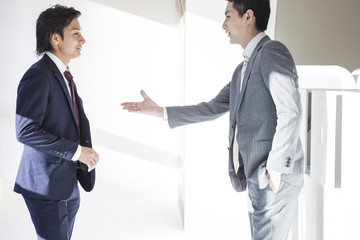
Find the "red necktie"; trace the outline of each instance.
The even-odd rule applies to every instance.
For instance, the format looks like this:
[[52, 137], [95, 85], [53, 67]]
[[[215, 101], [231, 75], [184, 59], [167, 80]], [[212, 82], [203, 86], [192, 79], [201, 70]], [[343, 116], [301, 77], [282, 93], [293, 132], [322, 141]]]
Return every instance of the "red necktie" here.
[[67, 80], [70, 88], [72, 101], [75, 114], [78, 127], [79, 135], [80, 135], [79, 115], [78, 109], [76, 101], [74, 86], [73, 76], [72, 75], [69, 71], [65, 71], [64, 74]]

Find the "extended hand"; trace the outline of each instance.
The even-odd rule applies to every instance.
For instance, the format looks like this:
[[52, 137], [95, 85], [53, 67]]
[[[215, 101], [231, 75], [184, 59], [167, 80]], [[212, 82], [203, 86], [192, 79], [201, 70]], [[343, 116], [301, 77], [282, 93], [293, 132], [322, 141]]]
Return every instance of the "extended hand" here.
[[87, 165], [88, 166], [88, 170], [89, 172], [94, 169], [97, 164], [99, 160], [99, 156], [98, 153], [91, 148], [87, 147], [81, 146], [81, 153], [79, 159], [79, 161]]
[[148, 97], [146, 93], [142, 90], [141, 89], [141, 94], [144, 99], [144, 101], [142, 102], [125, 102], [120, 105], [124, 107], [123, 108], [124, 110], [128, 110], [130, 112], [135, 112], [142, 113], [158, 117], [162, 117], [163, 115], [163, 108], [158, 106], [150, 97]]
[[279, 189], [281, 177], [281, 173], [275, 172], [270, 170], [266, 170], [266, 174], [270, 188], [276, 193]]

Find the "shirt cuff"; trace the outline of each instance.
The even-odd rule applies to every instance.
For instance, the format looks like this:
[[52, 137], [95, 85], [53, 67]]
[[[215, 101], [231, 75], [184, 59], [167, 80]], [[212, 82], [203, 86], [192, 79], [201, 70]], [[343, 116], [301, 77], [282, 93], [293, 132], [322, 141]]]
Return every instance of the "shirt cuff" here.
[[166, 107], [163, 107], [163, 120], [167, 121], [168, 120], [168, 116], [167, 112]]
[[77, 161], [79, 159], [81, 152], [81, 147], [79, 144], [78, 147], [75, 153], [72, 158], [73, 161]]

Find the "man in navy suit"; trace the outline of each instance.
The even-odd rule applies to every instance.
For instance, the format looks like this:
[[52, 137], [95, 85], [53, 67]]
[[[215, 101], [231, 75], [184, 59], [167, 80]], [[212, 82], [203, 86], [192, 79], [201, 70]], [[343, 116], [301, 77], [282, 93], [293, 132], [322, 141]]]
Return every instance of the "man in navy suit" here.
[[24, 198], [36, 230], [39, 239], [63, 240], [71, 238], [75, 217], [79, 207], [80, 197], [77, 181], [77, 178], [86, 191], [91, 191], [94, 185], [95, 177], [95, 167], [99, 160], [99, 156], [92, 148], [89, 123], [84, 111], [82, 101], [78, 95], [72, 76], [68, 77], [70, 60], [79, 56], [85, 40], [81, 33], [81, 28], [78, 19], [81, 13], [75, 9], [59, 5], [55, 5], [41, 13], [36, 23], [37, 54], [44, 56], [31, 67], [24, 75], [19, 84], [16, 111], [16, 132], [19, 142], [25, 144], [16, 180], [14, 191], [21, 194]]

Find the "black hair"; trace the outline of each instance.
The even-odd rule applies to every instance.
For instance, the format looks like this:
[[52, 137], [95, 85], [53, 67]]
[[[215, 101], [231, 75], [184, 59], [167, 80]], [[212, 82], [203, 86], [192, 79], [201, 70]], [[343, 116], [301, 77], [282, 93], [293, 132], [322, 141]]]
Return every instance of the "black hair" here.
[[268, 23], [270, 15], [270, 1], [268, 0], [228, 0], [226, 1], [231, 2], [233, 3], [233, 7], [238, 13], [240, 17], [247, 12], [245, 11], [249, 10], [249, 9], [253, 11], [256, 20], [255, 23], [257, 30], [261, 31], [265, 31], [267, 28]]
[[68, 7], [57, 4], [47, 9], [40, 14], [37, 20], [36, 25], [36, 53], [39, 55], [43, 54], [44, 52], [53, 50], [51, 43], [51, 36], [56, 33], [60, 35], [63, 40], [63, 34], [64, 30], [73, 20], [77, 18], [81, 15], [80, 11], [76, 10], [72, 7]]

